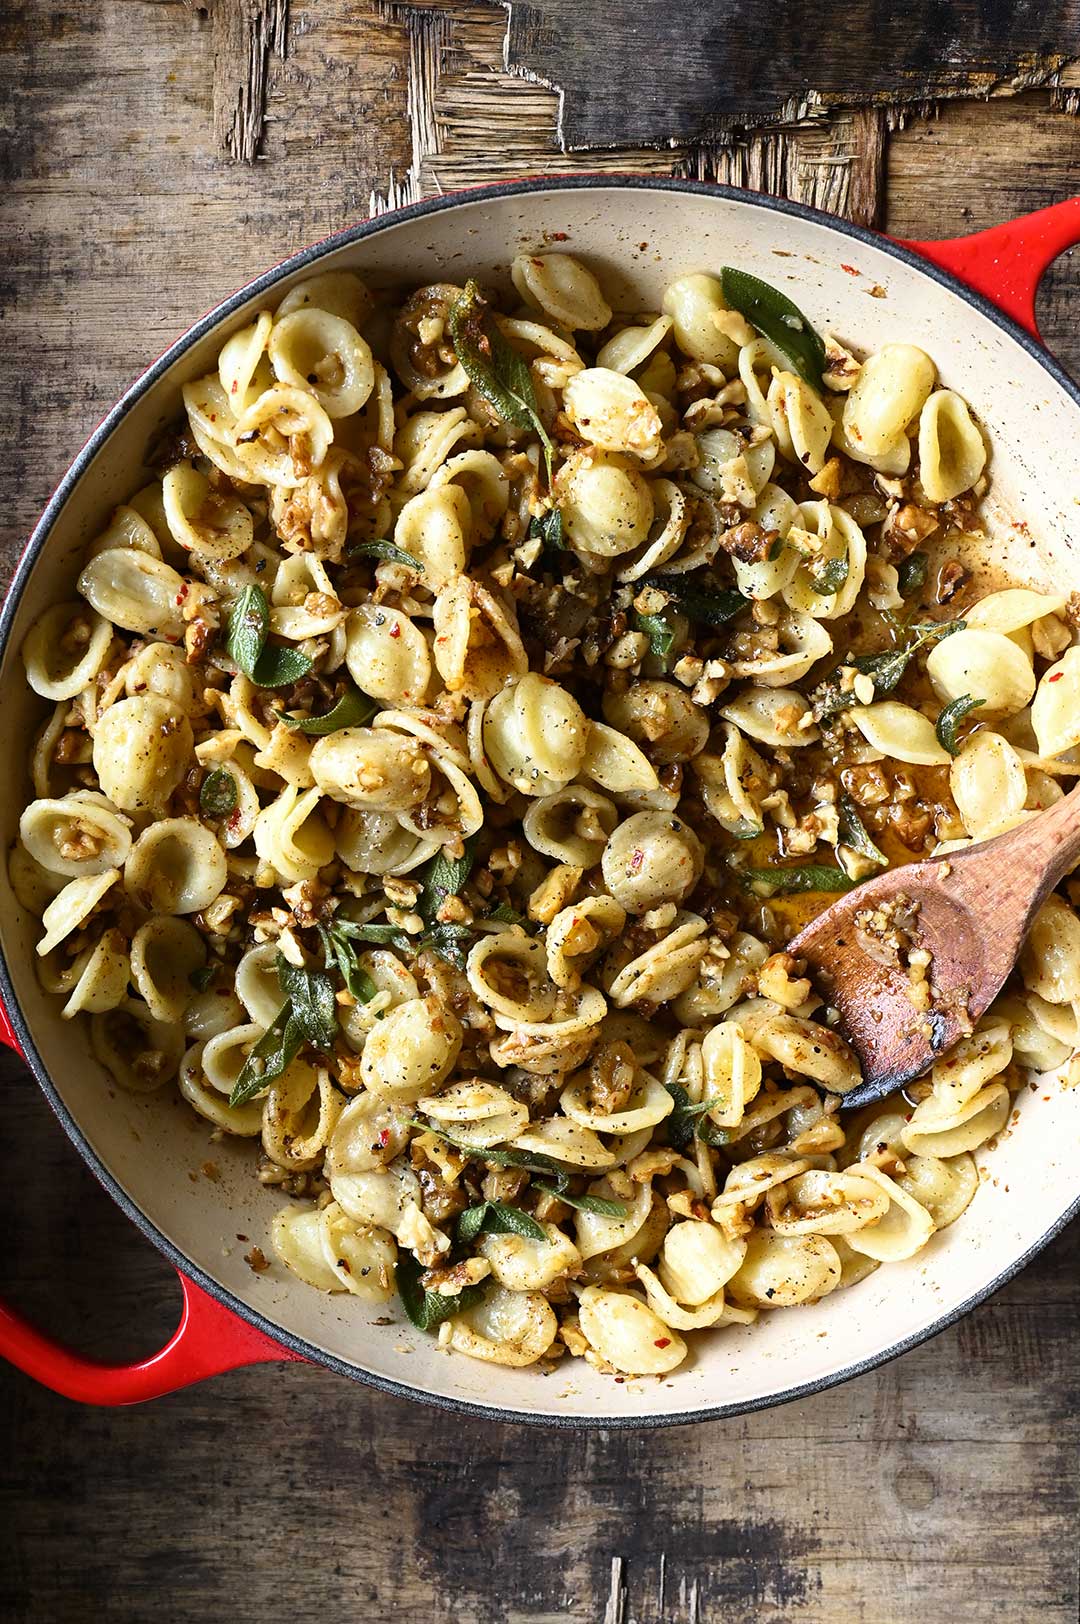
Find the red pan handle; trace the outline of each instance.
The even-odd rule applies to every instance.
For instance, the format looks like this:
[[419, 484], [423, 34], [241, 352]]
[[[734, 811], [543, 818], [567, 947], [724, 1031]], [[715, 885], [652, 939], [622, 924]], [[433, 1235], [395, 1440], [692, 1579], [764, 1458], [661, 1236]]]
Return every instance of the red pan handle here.
[[[83, 1357], [32, 1326], [29, 1322], [0, 1300], [0, 1356], [39, 1382], [74, 1401], [107, 1406], [128, 1405], [155, 1398], [221, 1373], [244, 1366], [276, 1361], [302, 1361], [301, 1356], [277, 1343], [205, 1292], [182, 1274], [178, 1274], [184, 1296], [180, 1324], [165, 1346], [148, 1358], [126, 1365], [108, 1365]], [[0, 1042], [22, 1054], [7, 1016], [0, 1005]]]
[[1035, 315], [1035, 297], [1039, 283], [1047, 267], [1062, 252], [1080, 241], [1080, 195], [972, 235], [939, 241], [909, 242], [904, 244], [980, 293], [1041, 341]]

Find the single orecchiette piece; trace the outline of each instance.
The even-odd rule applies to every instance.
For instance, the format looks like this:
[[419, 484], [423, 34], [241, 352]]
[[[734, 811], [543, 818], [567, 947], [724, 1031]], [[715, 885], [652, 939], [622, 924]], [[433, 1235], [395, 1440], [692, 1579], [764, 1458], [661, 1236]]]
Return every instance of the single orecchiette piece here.
[[611, 319], [611, 310], [604, 298], [595, 276], [575, 257], [562, 253], [543, 253], [534, 255], [520, 255], [512, 262], [511, 273], [516, 288], [523, 299], [544, 311], [558, 324], [573, 331], [597, 331], [607, 326]]
[[843, 410], [843, 425], [848, 438], [866, 454], [880, 455], [896, 442], [923, 408], [935, 381], [936, 370], [932, 361], [923, 351], [911, 345], [891, 343], [876, 351], [864, 362], [854, 385], [846, 398]]
[[487, 707], [483, 727], [484, 750], [498, 776], [528, 796], [546, 796], [569, 782], [583, 765], [588, 739], [587, 723], [580, 706], [567, 691], [549, 679], [531, 672], [501, 689]]
[[462, 694], [469, 700], [489, 700], [511, 677], [524, 677], [530, 666], [520, 636], [513, 608], [477, 581], [466, 575], [458, 575], [445, 584], [436, 597], [433, 615], [435, 634], [433, 652], [436, 666], [449, 692]]
[[23, 643], [22, 655], [29, 685], [42, 697], [56, 701], [72, 699], [88, 686], [105, 663], [113, 636], [109, 620], [80, 603], [62, 603], [46, 610], [34, 624]]
[[639, 1298], [629, 1293], [590, 1286], [580, 1295], [578, 1306], [580, 1327], [591, 1348], [611, 1367], [627, 1375], [662, 1375], [676, 1368], [687, 1357], [687, 1345], [678, 1332], [669, 1327]]
[[704, 863], [704, 850], [692, 829], [680, 819], [662, 813], [645, 811], [635, 814], [617, 827], [609, 838], [602, 857], [604, 881], [612, 895], [629, 913], [641, 914], [666, 902], [679, 903], [687, 897], [701, 876]]
[[102, 790], [115, 806], [127, 812], [160, 809], [180, 782], [191, 761], [194, 747], [192, 728], [186, 716], [177, 716], [167, 700], [148, 694], [124, 699], [109, 707], [96, 724], [93, 743], [93, 762]]

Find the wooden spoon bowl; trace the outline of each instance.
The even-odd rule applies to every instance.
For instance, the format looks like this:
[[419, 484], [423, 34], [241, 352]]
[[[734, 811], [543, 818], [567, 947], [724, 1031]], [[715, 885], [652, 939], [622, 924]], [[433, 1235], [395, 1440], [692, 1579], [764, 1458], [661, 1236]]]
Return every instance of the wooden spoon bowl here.
[[997, 995], [1015, 965], [1032, 922], [1048, 894], [1080, 857], [1080, 786], [1048, 810], [971, 849], [896, 868], [862, 884], [826, 909], [789, 943], [788, 952], [803, 960], [825, 1000], [839, 1012], [839, 1026], [860, 1060], [864, 1081], [842, 1097], [845, 1108], [868, 1105], [923, 1074], [972, 1028]]

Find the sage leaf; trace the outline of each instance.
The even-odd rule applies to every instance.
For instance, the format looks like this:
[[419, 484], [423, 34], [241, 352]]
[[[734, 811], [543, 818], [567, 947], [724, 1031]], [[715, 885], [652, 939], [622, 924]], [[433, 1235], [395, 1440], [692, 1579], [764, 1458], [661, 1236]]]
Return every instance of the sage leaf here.
[[286, 646], [268, 645], [261, 653], [250, 676], [256, 686], [273, 689], [291, 686], [309, 673], [312, 666], [311, 660], [298, 649]]
[[725, 301], [788, 357], [799, 374], [813, 388], [821, 392], [826, 362], [826, 353], [823, 341], [798, 308], [789, 298], [771, 285], [748, 273], [731, 267], [721, 269], [721, 285]]
[[692, 1102], [686, 1089], [679, 1083], [664, 1084], [675, 1103], [675, 1108], [664, 1121], [669, 1144], [674, 1148], [685, 1149], [694, 1139], [696, 1130], [700, 1134], [700, 1125], [696, 1120], [721, 1103], [717, 1095], [698, 1103]]
[[230, 611], [226, 641], [227, 652], [239, 670], [250, 678], [265, 644], [269, 626], [269, 614], [265, 596], [258, 586], [252, 585], [244, 588], [234, 602]]
[[473, 386], [504, 421], [523, 429], [533, 429], [542, 443], [550, 485], [552, 444], [540, 417], [529, 365], [506, 339], [491, 313], [476, 282], [470, 279], [461, 295], [449, 307], [448, 320], [455, 353]]
[[566, 1190], [551, 1186], [541, 1182], [534, 1182], [533, 1188], [556, 1198], [575, 1209], [617, 1219], [625, 1218], [629, 1213], [625, 1204], [618, 1201], [587, 1195], [572, 1195]]
[[434, 923], [440, 909], [449, 897], [458, 895], [468, 879], [474, 865], [477, 838], [475, 834], [464, 841], [462, 856], [455, 858], [447, 856], [444, 848], [421, 870], [422, 889], [415, 907], [425, 922]]
[[767, 895], [824, 892], [844, 892], [853, 888], [855, 882], [837, 866], [809, 864], [796, 866], [764, 868], [742, 868], [737, 871], [741, 883], [747, 888], [752, 888]]
[[272, 688], [292, 685], [311, 670], [311, 661], [300, 650], [290, 647], [268, 646], [269, 612], [265, 596], [259, 586], [251, 585], [244, 588], [235, 601], [229, 615], [226, 649], [237, 668], [258, 686]]
[[[904, 675], [912, 658], [920, 649], [964, 628], [967, 622], [958, 620], [953, 622], [931, 622], [907, 627], [907, 639], [896, 647], [876, 653], [856, 656], [843, 663], [872, 678], [877, 699], [895, 691]], [[811, 690], [809, 696], [815, 722], [827, 721], [859, 702], [852, 688], [841, 688], [838, 667]]]
[[291, 1015], [307, 1041], [317, 1048], [324, 1050], [331, 1048], [337, 1032], [336, 1000], [331, 979], [325, 972], [293, 965], [279, 952], [276, 963], [279, 984], [291, 1007]]
[[350, 560], [365, 558], [372, 558], [383, 561], [390, 561], [405, 565], [419, 574], [424, 573], [425, 565], [405, 550], [388, 540], [373, 540], [356, 545], [348, 549], [347, 556]]
[[928, 554], [917, 550], [901, 560], [897, 567], [899, 593], [905, 599], [915, 594], [925, 585], [928, 573]]
[[305, 1040], [303, 1031], [292, 1015], [291, 1001], [286, 999], [271, 1025], [250, 1051], [242, 1067], [229, 1099], [230, 1106], [234, 1108], [248, 1103], [285, 1071], [299, 1053]]
[[465, 968], [467, 954], [466, 946], [472, 942], [473, 932], [467, 925], [456, 923], [435, 923], [417, 941], [417, 949], [429, 949], [459, 969]]
[[447, 1295], [425, 1289], [422, 1283], [423, 1266], [410, 1254], [401, 1250], [396, 1265], [395, 1280], [399, 1296], [408, 1318], [417, 1329], [429, 1333], [445, 1320], [476, 1304], [484, 1296], [485, 1282], [465, 1287], [456, 1295]]
[[636, 611], [631, 611], [631, 623], [634, 629], [647, 635], [649, 641], [650, 653], [666, 661], [676, 639], [674, 630], [662, 615], [642, 614]]
[[567, 550], [563, 532], [563, 520], [561, 510], [556, 506], [541, 515], [535, 516], [530, 520], [528, 535], [530, 539], [540, 539], [545, 554], [551, 554]]
[[529, 1214], [514, 1206], [490, 1201], [486, 1201], [476, 1206], [466, 1209], [459, 1217], [456, 1228], [456, 1237], [459, 1242], [466, 1244], [476, 1239], [480, 1233], [511, 1234], [526, 1239], [543, 1242], [547, 1241], [547, 1234], [542, 1225]]
[[334, 931], [338, 934], [374, 945], [388, 946], [401, 953], [412, 954], [416, 948], [416, 939], [398, 927], [387, 924], [361, 923], [338, 917], [334, 919]]
[[959, 753], [960, 745], [957, 736], [957, 727], [972, 711], [985, 703], [983, 699], [977, 699], [967, 693], [953, 700], [942, 709], [935, 724], [935, 733], [938, 741], [949, 754], [954, 757]]
[[828, 559], [819, 559], [808, 566], [809, 585], [815, 593], [821, 595], [836, 595], [848, 580], [849, 568], [847, 552], [840, 556]]
[[238, 801], [238, 791], [235, 777], [224, 768], [217, 768], [209, 773], [200, 787], [199, 798], [200, 809], [205, 816], [216, 821], [227, 818], [235, 809]]
[[354, 949], [348, 937], [337, 932], [332, 924], [328, 927], [320, 924], [318, 928], [324, 951], [324, 958], [327, 971], [337, 968], [347, 989], [359, 1003], [368, 1003], [376, 996], [378, 990], [373, 979], [359, 963]]
[[191, 985], [201, 992], [205, 992], [211, 985], [217, 972], [218, 965], [214, 961], [191, 972], [189, 978]]
[[378, 708], [377, 702], [350, 684], [329, 711], [320, 715], [295, 717], [276, 711], [277, 718], [288, 727], [311, 737], [323, 737], [342, 729], [365, 725], [375, 713]]
[[862, 857], [880, 867], [888, 867], [888, 860], [872, 839], [863, 822], [853, 799], [846, 791], [839, 796], [838, 821], [841, 841]]
[[714, 627], [722, 627], [750, 604], [751, 600], [735, 589], [712, 590], [693, 583], [683, 576], [654, 575], [645, 577], [642, 587], [650, 587], [661, 591], [673, 600], [674, 607], [693, 621]]

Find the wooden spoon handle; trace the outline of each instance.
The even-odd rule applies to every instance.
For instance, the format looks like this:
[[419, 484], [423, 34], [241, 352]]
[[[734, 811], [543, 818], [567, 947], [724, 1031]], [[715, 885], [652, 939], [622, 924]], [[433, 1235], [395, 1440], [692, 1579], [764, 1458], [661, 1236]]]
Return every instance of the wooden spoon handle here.
[[1080, 783], [1064, 797], [1036, 817], [1025, 821], [974, 851], [982, 860], [981, 866], [992, 864], [995, 870], [1001, 865], [1007, 870], [1010, 890], [1014, 893], [1029, 890], [1031, 898], [1030, 914], [1034, 913], [1057, 883], [1080, 861]]

